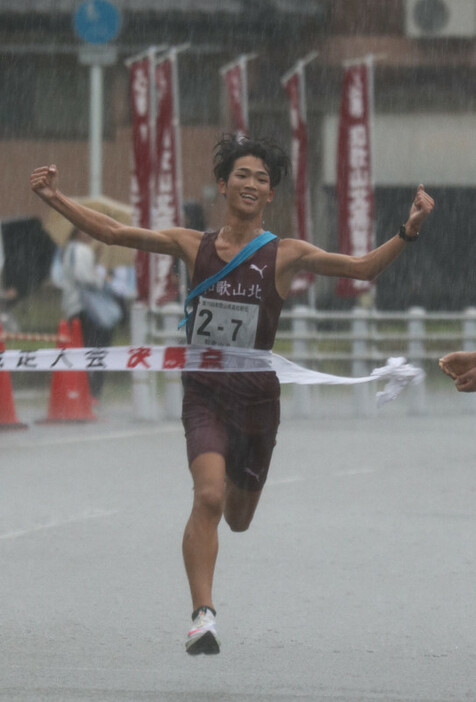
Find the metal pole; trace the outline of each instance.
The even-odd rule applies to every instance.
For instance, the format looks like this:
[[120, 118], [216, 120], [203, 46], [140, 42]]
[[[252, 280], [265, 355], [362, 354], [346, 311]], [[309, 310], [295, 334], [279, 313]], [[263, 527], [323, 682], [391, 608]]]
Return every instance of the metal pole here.
[[[306, 355], [307, 347], [308, 319], [307, 320], [308, 308], [304, 306], [295, 306], [292, 311], [293, 316], [292, 320], [293, 340], [293, 356], [298, 363], [302, 363], [302, 357]], [[293, 384], [293, 393], [294, 417], [299, 418], [309, 418], [311, 415], [311, 387], [307, 385]]]
[[89, 189], [91, 197], [99, 197], [102, 193], [102, 166], [103, 118], [103, 101], [104, 67], [114, 65], [117, 59], [117, 47], [84, 45], [80, 48], [78, 56], [80, 64], [89, 66], [90, 83], [89, 110], [89, 163], [90, 167], [89, 178]]
[[[352, 362], [352, 373], [354, 377], [364, 377], [368, 375], [369, 371], [368, 357], [369, 317], [368, 310], [357, 306], [353, 308], [352, 333], [353, 337], [352, 346], [353, 361]], [[353, 391], [354, 413], [358, 416], [362, 416], [366, 417], [375, 414], [375, 404], [372, 405], [370, 397], [370, 388], [368, 383], [354, 384]]]
[[[156, 374], [150, 371], [144, 370], [134, 370], [132, 373], [132, 393], [133, 413], [135, 420], [150, 421], [156, 421], [158, 417], [156, 382]], [[132, 304], [130, 320], [132, 346], [139, 347], [147, 345], [148, 341], [148, 313], [146, 305], [140, 302]]]
[[99, 64], [93, 64], [90, 68], [90, 100], [89, 123], [90, 138], [89, 142], [90, 160], [90, 196], [94, 198], [102, 195], [102, 148], [103, 126], [103, 67]]
[[[165, 375], [164, 402], [165, 416], [169, 419], [178, 419], [181, 417], [182, 405], [182, 390], [181, 375], [180, 371], [168, 371]], [[172, 345], [177, 342], [177, 327], [182, 314], [182, 309], [180, 305], [176, 303], [169, 303], [161, 309], [162, 315], [165, 345]]]
[[124, 65], [129, 68], [134, 63], [147, 57], [150, 57], [151, 53], [155, 55], [159, 52], [165, 51], [169, 48], [168, 45], [154, 45], [143, 51], [129, 58], [124, 61]]
[[222, 66], [219, 70], [220, 75], [224, 75], [229, 70], [237, 65], [243, 60], [249, 61], [254, 59], [258, 57], [258, 53], [251, 53], [247, 54], [242, 54], [236, 59]]
[[[408, 311], [409, 315], [408, 330], [408, 360], [416, 365], [421, 366], [425, 353], [424, 337], [425, 333], [425, 309], [420, 307], [411, 307]], [[409, 414], [418, 415], [422, 415], [426, 413], [426, 396], [425, 381], [408, 388]]]
[[281, 82], [283, 85], [288, 82], [289, 78], [294, 75], [298, 71], [303, 69], [306, 65], [312, 61], [319, 55], [317, 51], [312, 51], [302, 59], [300, 60], [290, 69], [281, 77]]

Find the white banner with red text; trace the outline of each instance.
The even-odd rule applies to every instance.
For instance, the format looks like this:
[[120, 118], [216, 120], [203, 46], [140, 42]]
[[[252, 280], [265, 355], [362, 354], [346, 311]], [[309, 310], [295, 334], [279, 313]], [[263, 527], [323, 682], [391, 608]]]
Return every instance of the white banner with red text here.
[[11, 350], [0, 352], [0, 370], [7, 371], [153, 371], [252, 372], [274, 371], [281, 383], [340, 385], [357, 384], [381, 380], [385, 383], [384, 390], [377, 392], [377, 402], [379, 406], [397, 397], [407, 385], [421, 382], [424, 377], [424, 371], [407, 363], [404, 357], [392, 357], [386, 360], [386, 364], [373, 370], [370, 375], [356, 378], [326, 374], [303, 367], [271, 351], [226, 347], [192, 346], [132, 346], [101, 348], [69, 348], [41, 349], [33, 351]]

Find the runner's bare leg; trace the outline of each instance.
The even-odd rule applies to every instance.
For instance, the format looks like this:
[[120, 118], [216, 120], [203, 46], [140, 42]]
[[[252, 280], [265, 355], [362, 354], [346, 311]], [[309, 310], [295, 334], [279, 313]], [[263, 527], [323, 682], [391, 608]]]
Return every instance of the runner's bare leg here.
[[224, 516], [232, 531], [238, 532], [247, 530], [252, 520], [261, 495], [261, 491], [250, 491], [239, 488], [230, 481], [226, 480]]
[[220, 454], [209, 452], [198, 456], [192, 463], [190, 468], [194, 483], [194, 499], [191, 513], [185, 529], [183, 540], [183, 556], [187, 575], [189, 582], [193, 606], [194, 610], [202, 606], [208, 606], [213, 608], [212, 591], [213, 578], [218, 550], [218, 525], [223, 514], [225, 490], [225, 460]]

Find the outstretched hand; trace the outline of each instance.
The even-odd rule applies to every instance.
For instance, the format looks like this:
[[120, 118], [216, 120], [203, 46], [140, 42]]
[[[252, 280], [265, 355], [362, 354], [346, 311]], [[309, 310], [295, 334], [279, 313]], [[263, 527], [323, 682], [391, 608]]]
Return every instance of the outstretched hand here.
[[419, 231], [421, 226], [428, 215], [430, 214], [434, 207], [434, 199], [425, 191], [424, 187], [421, 183], [418, 187], [414, 200], [411, 207], [409, 217], [406, 224], [406, 230], [409, 235], [416, 235]]
[[56, 194], [58, 178], [57, 166], [53, 165], [40, 167], [34, 170], [30, 178], [31, 188], [38, 196], [45, 200], [52, 198]]
[[476, 391], [476, 352], [465, 352], [461, 351], [448, 354], [439, 360], [439, 365], [443, 372], [453, 379], [457, 390], [463, 392], [472, 392]]

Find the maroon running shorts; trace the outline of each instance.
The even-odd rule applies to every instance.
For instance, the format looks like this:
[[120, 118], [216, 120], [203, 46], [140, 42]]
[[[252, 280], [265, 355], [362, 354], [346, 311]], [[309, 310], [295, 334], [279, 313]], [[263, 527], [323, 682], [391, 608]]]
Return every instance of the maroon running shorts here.
[[[211, 452], [220, 453], [225, 459], [227, 476], [238, 488], [254, 491], [261, 490], [265, 483], [276, 439], [280, 418], [279, 388], [266, 398], [267, 393], [246, 397], [238, 396], [220, 383], [207, 383], [208, 388], [194, 381], [189, 374], [184, 374], [184, 390], [182, 420], [185, 431], [189, 466], [200, 454]], [[241, 373], [233, 375], [245, 376]], [[254, 380], [258, 374], [254, 374]]]

